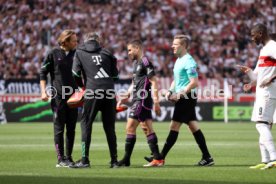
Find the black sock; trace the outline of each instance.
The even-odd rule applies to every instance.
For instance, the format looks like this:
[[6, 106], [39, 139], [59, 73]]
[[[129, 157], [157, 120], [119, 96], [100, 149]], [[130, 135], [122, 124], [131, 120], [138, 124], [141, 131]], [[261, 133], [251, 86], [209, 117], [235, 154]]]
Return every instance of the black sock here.
[[161, 158], [159, 151], [158, 143], [158, 139], [155, 133], [153, 133], [149, 135], [148, 134], [147, 138], [150, 149], [153, 155], [154, 159], [158, 160], [162, 159]]
[[199, 128], [199, 130], [193, 133], [195, 139], [202, 153], [202, 157], [205, 158], [209, 158], [211, 157], [206, 144], [205, 138], [201, 130]]
[[123, 159], [126, 161], [130, 161], [130, 158], [136, 141], [136, 135], [128, 134], [127, 135], [125, 146], [125, 154]]
[[165, 158], [167, 154], [173, 146], [175, 143], [178, 137], [179, 132], [171, 130], [172, 131], [170, 131], [165, 143], [161, 153], [162, 158], [165, 159]]
[[90, 162], [88, 157], [82, 157], [82, 163], [89, 163]]

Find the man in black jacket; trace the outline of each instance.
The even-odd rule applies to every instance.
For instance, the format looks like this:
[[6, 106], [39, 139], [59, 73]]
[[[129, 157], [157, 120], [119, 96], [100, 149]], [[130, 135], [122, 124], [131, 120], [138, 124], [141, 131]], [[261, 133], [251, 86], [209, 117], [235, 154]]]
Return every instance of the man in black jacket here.
[[[88, 33], [84, 39], [84, 43], [78, 47], [76, 52], [72, 71], [77, 84], [82, 90], [85, 85], [86, 92], [84, 100], [84, 104], [81, 121], [82, 141], [82, 158], [71, 168], [86, 168], [90, 167], [89, 154], [89, 149], [91, 140], [92, 126], [94, 120], [98, 112], [101, 111], [103, 125], [109, 148], [111, 160], [111, 168], [117, 167], [117, 143], [115, 129], [116, 104], [116, 100], [114, 88], [114, 81], [118, 76], [118, 71], [116, 66], [117, 62], [116, 58], [107, 50], [100, 46], [100, 37], [95, 33]], [[84, 84], [83, 84], [81, 74], [84, 79]]]
[[[75, 52], [75, 48], [77, 45], [77, 37], [75, 32], [71, 30], [64, 30], [60, 35], [58, 39], [59, 47], [53, 49], [48, 53], [43, 62], [40, 73], [41, 97], [42, 101], [48, 101], [49, 94], [48, 96], [46, 89], [46, 83], [47, 75], [50, 74], [51, 80], [51, 88], [53, 92], [51, 102], [51, 107], [53, 112], [54, 130], [54, 136], [55, 146], [57, 154], [58, 160], [56, 167], [67, 167], [73, 164], [72, 155], [73, 148], [75, 135], [75, 131], [76, 123], [78, 115], [77, 109], [70, 109], [66, 103], [70, 96], [67, 91], [62, 90], [66, 88], [77, 89], [77, 87], [72, 76], [72, 67], [73, 59]], [[64, 130], [66, 124], [66, 158], [64, 155]]]

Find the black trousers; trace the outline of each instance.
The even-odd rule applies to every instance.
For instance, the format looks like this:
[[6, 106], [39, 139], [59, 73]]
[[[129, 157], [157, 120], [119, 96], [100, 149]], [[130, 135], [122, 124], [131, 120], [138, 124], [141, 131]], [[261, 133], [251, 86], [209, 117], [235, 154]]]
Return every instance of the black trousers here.
[[86, 99], [84, 100], [84, 104], [83, 111], [81, 119], [82, 143], [82, 157], [84, 157], [88, 158], [89, 156], [89, 149], [91, 141], [92, 125], [98, 112], [101, 111], [101, 116], [103, 124], [103, 126], [108, 144], [110, 153], [111, 161], [117, 161], [117, 142], [115, 129], [116, 107], [116, 99], [109, 99], [105, 98], [101, 99], [97, 99], [93, 98], [95, 99]]
[[54, 131], [54, 139], [58, 160], [62, 159], [64, 156], [64, 131], [66, 126], [66, 156], [71, 156], [72, 154], [74, 144], [75, 136], [75, 129], [78, 116], [78, 110], [79, 109], [75, 108], [72, 109], [67, 106], [66, 99], [56, 98], [55, 98], [51, 100], [51, 105], [53, 113]]

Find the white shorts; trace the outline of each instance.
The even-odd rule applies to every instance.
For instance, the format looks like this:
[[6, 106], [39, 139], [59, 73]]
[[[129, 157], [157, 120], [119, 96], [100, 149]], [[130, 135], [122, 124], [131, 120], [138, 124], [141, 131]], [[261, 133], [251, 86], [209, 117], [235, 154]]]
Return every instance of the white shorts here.
[[276, 99], [272, 99], [268, 97], [259, 96], [259, 98], [256, 94], [256, 99], [255, 101], [251, 119], [254, 123], [255, 122], [261, 121], [271, 123], [276, 123]]

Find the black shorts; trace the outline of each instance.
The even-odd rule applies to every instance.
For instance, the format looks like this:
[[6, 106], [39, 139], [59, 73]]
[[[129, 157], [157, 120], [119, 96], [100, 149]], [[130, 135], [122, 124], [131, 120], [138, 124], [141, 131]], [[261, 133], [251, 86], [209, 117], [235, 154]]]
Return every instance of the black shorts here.
[[189, 124], [190, 121], [195, 121], [197, 120], [196, 115], [195, 108], [197, 103], [197, 99], [196, 98], [194, 99], [189, 95], [187, 96], [189, 97], [188, 99], [182, 98], [177, 102], [176, 102], [173, 114], [172, 120], [175, 121], [187, 124]]
[[129, 116], [129, 118], [135, 119], [139, 121], [139, 122], [143, 122], [149, 119], [152, 119], [152, 115], [151, 108], [147, 108], [142, 105], [142, 102], [136, 101], [138, 102], [134, 102], [130, 109]]

